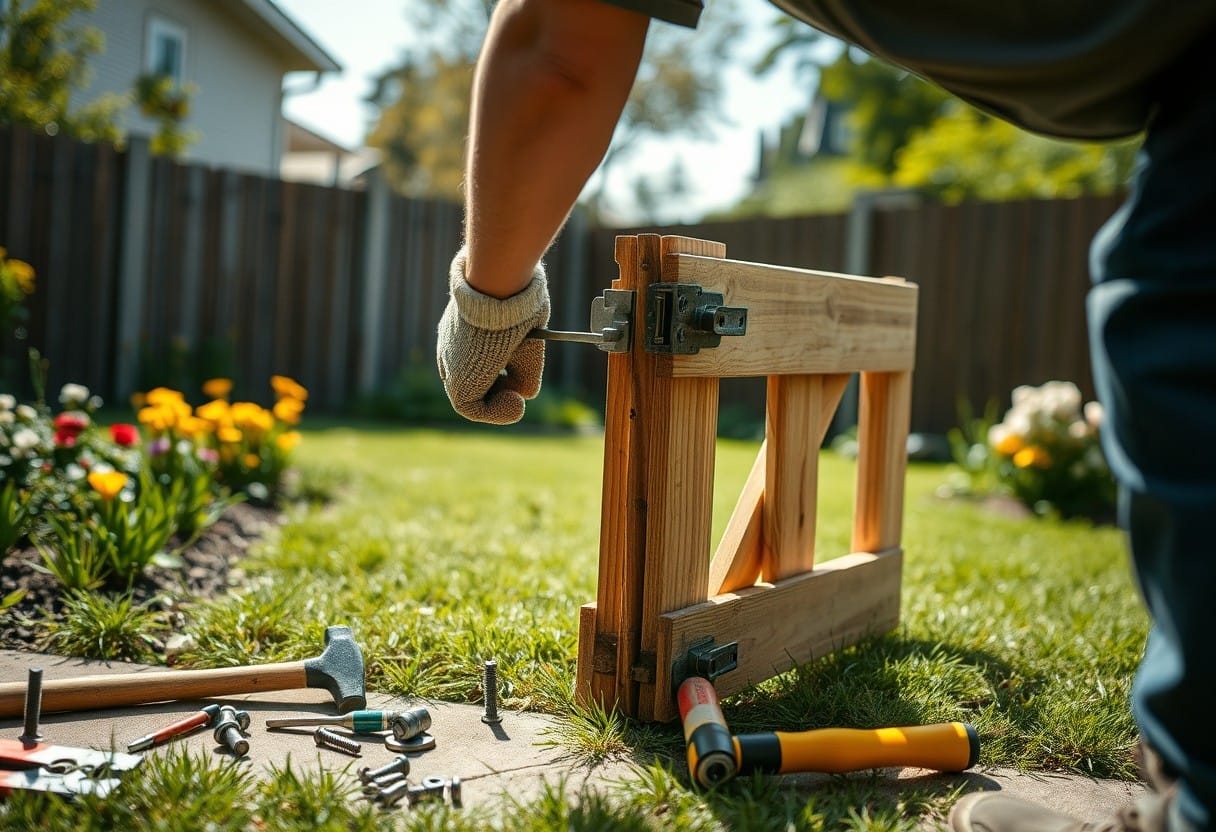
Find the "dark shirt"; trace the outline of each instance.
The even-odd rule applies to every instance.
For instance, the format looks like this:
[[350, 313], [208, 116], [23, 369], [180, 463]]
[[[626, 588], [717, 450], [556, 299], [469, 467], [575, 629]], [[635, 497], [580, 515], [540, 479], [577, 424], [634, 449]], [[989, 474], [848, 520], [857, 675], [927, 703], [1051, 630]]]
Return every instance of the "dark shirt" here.
[[[1097, 140], [1133, 135], [1144, 128], [1161, 93], [1163, 73], [1185, 52], [1204, 38], [1210, 38], [1216, 23], [1216, 3], [1211, 0], [1022, 0], [1018, 2], [981, 2], [966, 0], [770, 0], [775, 5], [812, 26], [926, 78], [984, 110], [1036, 132], [1070, 138]], [[695, 27], [702, 5], [698, 0], [604, 0], [675, 23]]]

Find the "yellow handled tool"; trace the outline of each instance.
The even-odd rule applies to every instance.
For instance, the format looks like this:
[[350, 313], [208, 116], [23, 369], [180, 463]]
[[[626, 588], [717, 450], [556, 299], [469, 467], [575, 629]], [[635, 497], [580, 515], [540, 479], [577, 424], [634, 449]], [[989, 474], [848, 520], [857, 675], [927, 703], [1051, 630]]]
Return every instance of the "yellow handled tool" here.
[[957, 722], [918, 726], [871, 729], [826, 728], [801, 732], [771, 732], [730, 736], [711, 683], [695, 676], [682, 683], [677, 696], [684, 725], [690, 773], [707, 788], [752, 771], [783, 773], [808, 771], [838, 773], [885, 767], [917, 767], [941, 771], [962, 771], [976, 764], [981, 746], [973, 726]]

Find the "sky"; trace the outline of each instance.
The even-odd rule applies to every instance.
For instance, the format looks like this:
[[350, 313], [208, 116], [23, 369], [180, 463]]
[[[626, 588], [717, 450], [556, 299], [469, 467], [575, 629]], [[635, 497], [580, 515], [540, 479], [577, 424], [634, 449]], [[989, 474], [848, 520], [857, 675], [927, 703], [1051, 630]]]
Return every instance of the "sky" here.
[[[694, 221], [709, 210], [729, 206], [748, 192], [758, 157], [761, 132], [773, 138], [780, 125], [806, 108], [812, 91], [807, 80], [796, 81], [791, 68], [784, 67], [759, 79], [748, 69], [767, 45], [766, 27], [779, 13], [765, 0], [735, 0], [744, 17], [752, 22], [735, 66], [725, 67], [724, 121], [714, 129], [713, 140], [695, 140], [683, 137], [649, 141], [621, 169], [614, 169], [606, 188], [610, 201], [620, 209], [619, 221], [634, 220], [629, 184], [640, 174], [653, 174], [663, 180], [676, 159], [682, 160], [692, 188], [680, 205], [667, 205], [659, 219], [665, 222]], [[284, 111], [289, 118], [351, 149], [361, 146], [375, 112], [363, 100], [371, 89], [371, 78], [395, 64], [414, 37], [404, 11], [410, 0], [357, 0], [348, 4], [327, 0], [274, 0], [277, 4], [344, 68], [340, 74], [329, 74], [317, 87], [311, 74], [293, 74], [287, 78]]]

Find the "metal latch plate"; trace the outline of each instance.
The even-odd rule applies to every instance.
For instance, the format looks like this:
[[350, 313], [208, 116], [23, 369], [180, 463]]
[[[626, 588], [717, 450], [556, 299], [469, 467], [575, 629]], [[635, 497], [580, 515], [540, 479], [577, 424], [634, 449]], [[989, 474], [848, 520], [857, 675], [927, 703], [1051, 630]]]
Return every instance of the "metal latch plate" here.
[[673, 660], [671, 676], [673, 691], [686, 679], [692, 677], [700, 677], [711, 681], [738, 668], [739, 642], [731, 642], [714, 647], [714, 637], [705, 637], [690, 646], [684, 658]]
[[725, 306], [723, 294], [704, 291], [699, 285], [679, 283], [655, 283], [647, 287], [646, 318], [646, 350], [653, 353], [668, 354], [694, 354], [703, 348], [718, 347], [723, 336], [740, 336], [747, 333], [747, 308]]

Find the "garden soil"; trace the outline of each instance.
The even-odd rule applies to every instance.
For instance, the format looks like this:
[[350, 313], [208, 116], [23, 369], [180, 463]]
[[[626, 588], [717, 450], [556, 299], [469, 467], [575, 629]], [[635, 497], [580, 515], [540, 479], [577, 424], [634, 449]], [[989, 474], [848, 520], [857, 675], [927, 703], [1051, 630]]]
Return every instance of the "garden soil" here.
[[[514, 800], [526, 803], [549, 785], [563, 781], [569, 794], [583, 788], [614, 788], [636, 776], [637, 761], [620, 758], [589, 765], [573, 757], [556, 741], [557, 718], [533, 713], [503, 711], [500, 725], [484, 725], [480, 705], [420, 701], [368, 693], [368, 707], [395, 710], [423, 706], [431, 713], [434, 749], [411, 756], [411, 783], [426, 777], [460, 778], [463, 806], [493, 809]], [[249, 754], [238, 762], [262, 778], [290, 764], [297, 770], [328, 770], [356, 784], [359, 769], [384, 765], [396, 757], [378, 734], [360, 738], [359, 758], [315, 746], [310, 728], [267, 730], [267, 718], [334, 714], [333, 698], [324, 690], [306, 689], [253, 694], [198, 702], [174, 702], [83, 712], [44, 714], [39, 727], [46, 743], [126, 751], [126, 744], [190, 714], [208, 702], [230, 704], [250, 714]], [[1139, 783], [1050, 774], [1024, 774], [1013, 770], [988, 768], [951, 776], [917, 769], [889, 769], [848, 776], [875, 778], [894, 794], [904, 789], [1000, 790], [1089, 819], [1100, 819], [1144, 790]], [[20, 622], [21, 612], [56, 611], [58, 602], [53, 581], [33, 568], [37, 552], [23, 552], [4, 563], [0, 593], [27, 588], [26, 600], [0, 617], [0, 682], [24, 681], [30, 668], [43, 668], [44, 680], [101, 674], [154, 672], [161, 668], [132, 663], [93, 661], [39, 652], [38, 633]], [[137, 602], [160, 598], [212, 597], [244, 580], [238, 563], [251, 542], [278, 518], [272, 510], [238, 504], [184, 554], [185, 568], [175, 572], [154, 570], [134, 591]], [[195, 753], [231, 757], [206, 731], [198, 731], [145, 752], [156, 755], [184, 747]], [[783, 775], [783, 786], [810, 794], [831, 778], [824, 774]], [[23, 732], [21, 718], [0, 719], [0, 736], [16, 738]]]

